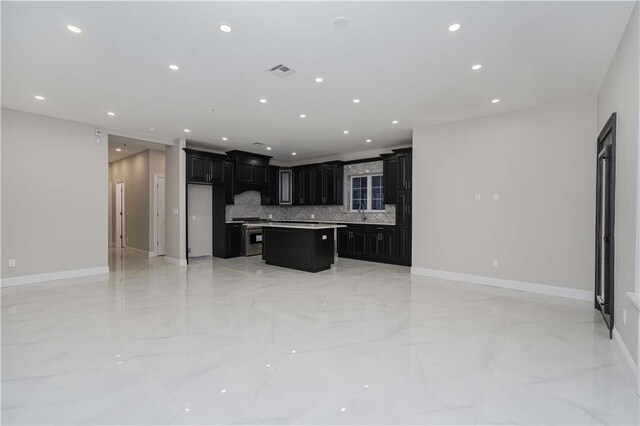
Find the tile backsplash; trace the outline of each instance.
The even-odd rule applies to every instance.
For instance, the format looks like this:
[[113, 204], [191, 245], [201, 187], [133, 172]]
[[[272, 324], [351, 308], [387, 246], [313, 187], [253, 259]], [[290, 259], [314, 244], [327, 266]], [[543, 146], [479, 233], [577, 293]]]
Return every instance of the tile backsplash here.
[[[339, 206], [264, 206], [260, 205], [261, 200], [259, 191], [247, 191], [237, 195], [234, 200], [235, 204], [226, 206], [226, 219], [231, 220], [238, 217], [254, 217], [267, 218], [272, 215], [273, 220], [293, 220], [342, 221], [349, 222], [362, 220], [362, 213], [350, 211], [349, 205], [351, 197], [351, 176], [371, 174], [381, 174], [383, 170], [383, 161], [344, 165], [344, 190], [343, 205]], [[377, 213], [366, 212], [367, 222], [395, 224], [395, 205], [385, 205], [385, 211]], [[311, 215], [316, 216], [312, 220]]]

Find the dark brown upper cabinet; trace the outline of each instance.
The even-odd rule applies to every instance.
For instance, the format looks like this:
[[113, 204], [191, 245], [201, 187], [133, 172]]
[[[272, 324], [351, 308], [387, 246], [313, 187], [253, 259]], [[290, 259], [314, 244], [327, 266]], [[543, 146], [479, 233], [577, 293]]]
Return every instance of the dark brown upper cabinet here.
[[234, 150], [227, 152], [228, 160], [234, 162], [235, 168], [235, 179], [237, 186], [237, 192], [242, 192], [246, 190], [261, 190], [266, 189], [268, 182], [268, 171], [270, 156], [261, 155], [243, 151]]
[[390, 154], [381, 154], [383, 161], [383, 176], [384, 182], [383, 186], [384, 196], [384, 204], [395, 204], [396, 202], [398, 163], [396, 154]]
[[343, 201], [343, 164], [340, 162], [316, 164], [293, 167], [293, 174], [294, 196], [293, 205], [341, 205]]
[[220, 184], [224, 182], [224, 157], [223, 155], [201, 151], [196, 151], [189, 149], [184, 149], [187, 157], [187, 182], [191, 184], [202, 184], [207, 185], [216, 184]]
[[267, 189], [261, 192], [261, 205], [279, 205], [279, 180], [280, 168], [276, 166], [268, 166], [268, 184]]
[[315, 205], [315, 169], [311, 166], [297, 166], [299, 167], [292, 167], [294, 180], [293, 182], [294, 194], [293, 205]]
[[396, 180], [397, 184], [396, 186], [397, 190], [410, 190], [412, 187], [412, 148], [405, 148], [403, 149], [397, 149], [392, 151], [396, 154], [397, 162], [397, 171]]

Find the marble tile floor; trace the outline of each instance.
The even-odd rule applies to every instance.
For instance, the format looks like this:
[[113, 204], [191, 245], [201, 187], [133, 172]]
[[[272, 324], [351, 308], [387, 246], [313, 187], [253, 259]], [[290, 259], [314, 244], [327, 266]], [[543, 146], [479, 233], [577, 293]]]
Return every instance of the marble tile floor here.
[[591, 303], [410, 275], [409, 268], [342, 259], [329, 271], [312, 274], [263, 265], [260, 257], [194, 260], [187, 269], [120, 250], [110, 250], [110, 276], [91, 277], [2, 289], [2, 424], [551, 424], [556, 425], [639, 424], [640, 401], [634, 389], [634, 381]]

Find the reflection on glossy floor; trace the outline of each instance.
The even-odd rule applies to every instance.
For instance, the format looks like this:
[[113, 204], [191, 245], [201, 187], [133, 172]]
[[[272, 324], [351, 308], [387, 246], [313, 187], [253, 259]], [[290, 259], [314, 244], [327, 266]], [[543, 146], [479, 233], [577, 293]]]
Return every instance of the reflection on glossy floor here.
[[187, 269], [117, 251], [111, 251], [111, 277], [75, 279], [2, 290], [2, 424], [80, 423], [91, 424], [406, 424], [479, 424], [502, 423], [549, 424], [638, 424], [639, 402], [632, 379], [589, 303], [409, 275], [407, 268], [340, 259], [333, 270], [312, 274], [262, 265], [259, 257], [194, 261]]

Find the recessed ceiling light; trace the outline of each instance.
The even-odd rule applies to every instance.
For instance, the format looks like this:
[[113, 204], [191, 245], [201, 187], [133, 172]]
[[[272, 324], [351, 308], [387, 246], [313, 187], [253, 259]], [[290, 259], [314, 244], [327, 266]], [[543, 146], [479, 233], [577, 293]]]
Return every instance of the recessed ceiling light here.
[[494, 104], [496, 104], [500, 102], [500, 99], [496, 98], [497, 99], [493, 99], [491, 102]]
[[398, 120], [394, 120], [393, 119], [392, 124], [397, 124], [400, 122]]
[[82, 33], [82, 30], [79, 28], [75, 26], [71, 25], [67, 25], [67, 29], [72, 32], [77, 34]]
[[174, 71], [176, 71], [180, 69], [178, 65], [172, 64], [168, 66], [170, 67], [169, 68]]
[[308, 116], [305, 114], [300, 114], [300, 118], [305, 118]]
[[109, 112], [111, 111], [107, 112], [107, 115], [111, 116], [115, 116], [115, 113], [113, 112]]
[[219, 27], [220, 31], [227, 33], [231, 32], [232, 30], [231, 26], [230, 26], [226, 24], [221, 24]]
[[259, 102], [264, 104], [267, 103], [267, 99], [263, 99], [265, 98], [261, 99], [260, 98]]
[[360, 103], [360, 99], [353, 99], [353, 103]]
[[313, 80], [317, 83], [322, 83], [324, 81], [323, 78], [319, 77], [317, 77]]
[[292, 152], [291, 155], [294, 156], [298, 154], [296, 152]]
[[184, 131], [185, 133], [189, 133], [190, 131], [190, 129], [185, 128]]
[[38, 100], [42, 101], [46, 99], [42, 96], [40, 95], [36, 95], [33, 97], [37, 100]]
[[117, 152], [121, 152], [123, 150], [121, 148], [117, 148], [115, 149]]
[[151, 132], [155, 132], [158, 130], [155, 128], [150, 128], [149, 131]]
[[482, 65], [480, 64], [476, 64], [472, 66], [472, 70], [478, 70], [482, 68]]
[[461, 28], [461, 24], [457, 23], [453, 23], [455, 24], [451, 24], [448, 28], [448, 31], [452, 32], [456, 32], [457, 31]]
[[349, 134], [349, 130], [343, 130], [343, 134]]
[[366, 139], [365, 141], [366, 143], [370, 143], [373, 141], [370, 139]]
[[270, 147], [265, 148], [270, 151], [271, 150], [273, 149]]
[[221, 139], [222, 141], [226, 141], [229, 139], [226, 137], [222, 137]]

